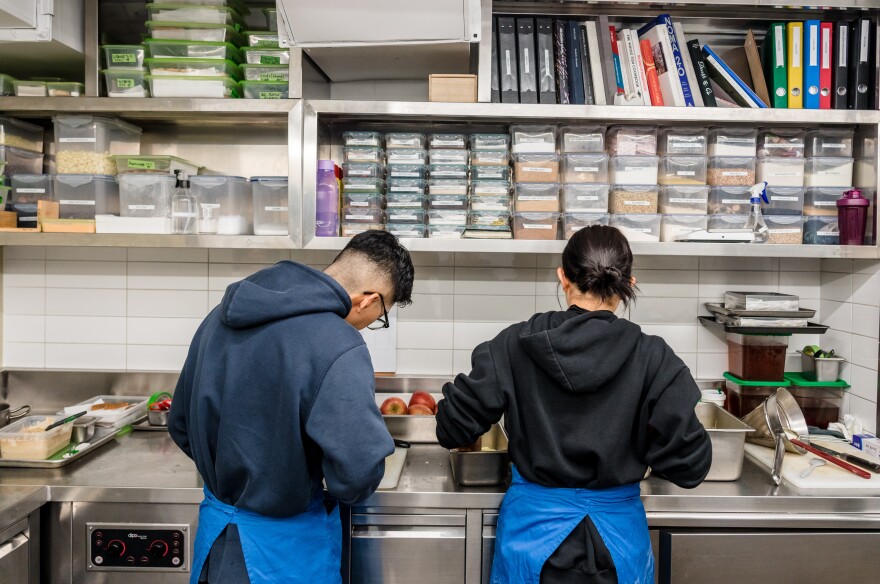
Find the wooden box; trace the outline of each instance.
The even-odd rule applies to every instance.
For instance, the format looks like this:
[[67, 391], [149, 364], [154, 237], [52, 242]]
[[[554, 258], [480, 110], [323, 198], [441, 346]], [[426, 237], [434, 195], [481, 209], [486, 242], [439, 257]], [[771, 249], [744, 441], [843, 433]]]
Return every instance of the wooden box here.
[[429, 76], [429, 101], [434, 102], [444, 102], [477, 103], [477, 75], [455, 74], [434, 74]]

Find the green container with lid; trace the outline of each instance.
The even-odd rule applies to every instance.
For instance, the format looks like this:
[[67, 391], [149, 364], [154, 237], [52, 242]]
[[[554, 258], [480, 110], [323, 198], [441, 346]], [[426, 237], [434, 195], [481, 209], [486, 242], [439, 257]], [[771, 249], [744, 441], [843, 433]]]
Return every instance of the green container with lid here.
[[182, 22], [158, 21], [147, 21], [146, 26], [150, 38], [164, 40], [181, 40], [201, 42], [228, 42], [240, 46], [246, 43], [245, 39], [240, 33], [239, 28], [231, 25]]
[[280, 65], [285, 65], [289, 64], [289, 49], [254, 47], [242, 47], [241, 51], [244, 56], [244, 60], [249, 64]]
[[236, 64], [242, 63], [242, 55], [238, 48], [229, 43], [217, 42], [174, 40], [165, 40], [149, 38], [145, 41], [149, 49], [152, 58], [190, 58], [228, 60]]
[[242, 64], [241, 67], [245, 81], [288, 82], [289, 78], [289, 65]]
[[144, 60], [147, 48], [143, 45], [102, 45], [102, 49], [104, 53], [106, 67], [111, 68], [142, 69], [144, 65]]
[[247, 99], [287, 99], [289, 96], [289, 83], [286, 81], [242, 81], [241, 84], [243, 91], [243, 97]]
[[205, 58], [147, 58], [146, 63], [152, 76], [170, 76], [177, 75], [214, 77], [219, 76], [227, 76], [237, 81], [242, 80], [242, 71], [236, 64], [229, 60]]
[[826, 388], [836, 388], [845, 389], [850, 387], [850, 384], [846, 381], [841, 379], [831, 382], [810, 380], [801, 372], [787, 372], [783, 375], [792, 387], [815, 388], [819, 389]]

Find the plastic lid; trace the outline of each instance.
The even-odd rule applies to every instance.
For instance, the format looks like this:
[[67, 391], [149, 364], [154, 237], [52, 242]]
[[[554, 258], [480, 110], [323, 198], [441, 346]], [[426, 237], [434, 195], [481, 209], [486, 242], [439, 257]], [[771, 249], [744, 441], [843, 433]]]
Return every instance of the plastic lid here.
[[784, 373], [784, 378], [794, 386], [820, 388], [826, 387], [841, 388], [849, 388], [851, 384], [841, 379], [833, 382], [821, 381], [815, 381], [806, 379], [801, 372], [788, 372]]
[[841, 198], [837, 200], [837, 206], [840, 207], [852, 206], [861, 207], [867, 207], [870, 205], [870, 201], [861, 195], [861, 191], [858, 189], [852, 189], [845, 192]]
[[288, 180], [288, 176], [254, 176], [249, 178], [251, 182], [254, 182], [270, 180], [274, 181], [275, 180], [284, 180], [284, 181]]
[[729, 372], [725, 372], [723, 375], [725, 379], [741, 386], [750, 387], [766, 386], [789, 387], [793, 384], [787, 379], [780, 381], [764, 381], [742, 380]]
[[330, 160], [318, 160], [318, 170], [335, 170], [335, 165], [334, 161]]

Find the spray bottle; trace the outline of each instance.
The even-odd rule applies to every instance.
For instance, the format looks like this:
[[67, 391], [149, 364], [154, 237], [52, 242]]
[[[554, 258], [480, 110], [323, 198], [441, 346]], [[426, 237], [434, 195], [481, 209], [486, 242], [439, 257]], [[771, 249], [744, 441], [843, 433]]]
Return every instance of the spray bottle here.
[[761, 182], [753, 186], [749, 189], [750, 193], [750, 210], [745, 229], [753, 232], [753, 243], [766, 243], [769, 239], [769, 230], [764, 220], [761, 209], [761, 201], [769, 205], [769, 198], [766, 192], [767, 182]]

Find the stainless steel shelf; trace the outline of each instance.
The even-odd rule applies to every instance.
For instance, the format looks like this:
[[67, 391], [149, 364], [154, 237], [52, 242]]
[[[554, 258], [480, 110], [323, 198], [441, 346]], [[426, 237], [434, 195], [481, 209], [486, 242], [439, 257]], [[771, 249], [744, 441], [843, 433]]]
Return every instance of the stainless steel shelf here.
[[288, 236], [264, 236], [244, 235], [238, 236], [216, 235], [157, 235], [135, 234], [93, 234], [71, 233], [0, 233], [0, 246], [58, 246], [103, 247], [204, 248], [247, 249], [292, 249], [295, 243]]

